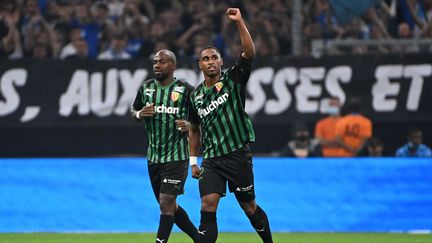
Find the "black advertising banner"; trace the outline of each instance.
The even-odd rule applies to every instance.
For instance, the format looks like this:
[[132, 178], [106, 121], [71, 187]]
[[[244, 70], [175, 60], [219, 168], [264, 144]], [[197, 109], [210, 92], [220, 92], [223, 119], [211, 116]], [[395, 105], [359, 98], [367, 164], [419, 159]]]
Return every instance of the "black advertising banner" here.
[[[300, 120], [307, 122], [313, 122], [322, 117], [326, 99], [331, 96], [339, 96], [343, 102], [349, 97], [355, 95], [362, 97], [364, 113], [375, 122], [388, 123], [432, 122], [432, 58], [427, 55], [413, 55], [409, 56], [352, 56], [330, 57], [320, 59], [306, 58], [278, 58], [255, 61], [247, 88], [246, 99], [246, 110], [256, 124], [280, 124]], [[136, 93], [142, 82], [152, 76], [152, 60], [136, 60], [116, 62], [98, 61], [79, 62], [75, 61], [2, 61], [0, 68], [0, 127], [5, 128], [9, 127], [84, 126], [131, 126], [135, 125], [127, 115]], [[175, 75], [194, 85], [198, 84], [202, 78], [195, 62], [180, 63]]]

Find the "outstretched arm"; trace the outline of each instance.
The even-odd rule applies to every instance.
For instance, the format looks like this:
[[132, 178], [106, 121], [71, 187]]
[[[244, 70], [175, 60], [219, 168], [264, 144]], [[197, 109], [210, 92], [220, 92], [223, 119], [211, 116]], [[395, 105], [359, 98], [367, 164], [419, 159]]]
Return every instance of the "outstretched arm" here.
[[239, 31], [241, 42], [243, 51], [242, 56], [247, 59], [251, 59], [254, 57], [255, 53], [255, 47], [251, 36], [241, 16], [240, 10], [237, 8], [229, 8], [226, 13], [228, 18], [236, 23], [238, 31]]

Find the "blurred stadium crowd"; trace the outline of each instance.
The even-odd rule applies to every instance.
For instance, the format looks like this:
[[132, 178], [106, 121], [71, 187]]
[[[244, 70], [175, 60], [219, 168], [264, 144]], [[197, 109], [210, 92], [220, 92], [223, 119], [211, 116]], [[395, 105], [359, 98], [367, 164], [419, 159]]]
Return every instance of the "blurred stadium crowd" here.
[[[265, 57], [275, 55], [291, 55], [293, 10], [292, 5], [293, 0], [226, 0], [222, 1], [208, 0], [98, 0], [0, 0], [0, 58], [17, 59], [25, 58], [44, 59], [50, 58], [59, 59], [73, 58], [84, 59], [125, 59], [150, 56], [156, 50], [164, 48], [172, 49], [180, 57], [196, 58], [196, 52], [209, 42], [220, 48], [224, 57], [232, 57], [239, 54], [239, 37], [233, 34], [235, 26], [229, 24], [223, 14], [228, 7], [239, 7], [247, 20], [253, 35], [258, 57]], [[302, 5], [302, 47], [301, 54], [306, 56], [311, 54], [311, 42], [316, 39], [326, 40], [349, 39], [411, 39], [432, 37], [432, 0], [383, 0], [347, 24], [341, 25], [333, 12], [329, 0], [303, 0]], [[363, 54], [372, 53], [418, 52], [423, 50], [414, 44], [403, 48], [387, 46], [357, 46], [336, 50], [335, 53]]]

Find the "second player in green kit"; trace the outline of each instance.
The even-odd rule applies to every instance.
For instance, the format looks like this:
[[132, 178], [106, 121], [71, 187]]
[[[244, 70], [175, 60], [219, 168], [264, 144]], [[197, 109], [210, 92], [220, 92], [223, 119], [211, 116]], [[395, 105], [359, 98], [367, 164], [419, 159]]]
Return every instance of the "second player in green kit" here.
[[145, 81], [139, 90], [133, 104], [132, 115], [135, 119], [144, 121], [148, 146], [147, 157], [149, 174], [153, 191], [160, 206], [160, 221], [157, 235], [156, 242], [167, 242], [174, 223], [182, 230], [190, 236], [195, 242], [199, 242], [197, 229], [191, 222], [187, 214], [176, 202], [176, 197], [183, 193], [185, 181], [187, 177], [189, 152], [187, 132], [189, 128], [188, 122], [186, 120], [189, 102], [189, 96], [193, 88], [186, 83], [174, 78], [173, 74], [176, 66], [176, 58], [173, 52], [166, 50], [161, 50], [154, 55], [153, 68], [155, 78]]

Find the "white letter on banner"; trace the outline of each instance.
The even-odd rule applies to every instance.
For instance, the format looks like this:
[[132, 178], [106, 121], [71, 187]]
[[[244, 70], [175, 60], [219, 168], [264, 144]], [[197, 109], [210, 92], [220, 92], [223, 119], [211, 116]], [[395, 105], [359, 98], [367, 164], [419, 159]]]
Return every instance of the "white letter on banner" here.
[[14, 86], [24, 86], [26, 82], [27, 78], [27, 71], [24, 69], [19, 68], [15, 69], [12, 69], [5, 72], [1, 78], [0, 83], [0, 92], [4, 98], [5, 102], [0, 100], [0, 116], [5, 116], [14, 112], [19, 106], [20, 101], [20, 97], [16, 90]]
[[264, 68], [259, 68], [254, 71], [251, 75], [247, 87], [247, 89], [252, 99], [246, 99], [246, 109], [245, 109], [248, 114], [252, 115], [256, 114], [260, 110], [261, 110], [264, 105], [266, 101], [266, 94], [260, 84], [271, 84], [274, 72], [273, 68], [269, 67], [262, 67]]
[[311, 82], [314, 80], [323, 80], [325, 73], [325, 68], [321, 67], [317, 67], [315, 68], [301, 68], [299, 73], [299, 77], [300, 83], [295, 92], [297, 103], [297, 110], [301, 113], [312, 113], [318, 111], [319, 105], [317, 101], [310, 101], [309, 98], [316, 98], [320, 97], [322, 92], [322, 88], [320, 85], [316, 85]]
[[411, 83], [408, 94], [406, 106], [407, 110], [412, 111], [417, 111], [419, 106], [423, 86], [424, 78], [432, 75], [432, 66], [427, 64], [422, 65], [409, 65], [405, 67], [404, 74], [404, 78], [411, 78]]
[[129, 110], [141, 85], [146, 79], [148, 73], [146, 69], [139, 69], [134, 72], [133, 76], [129, 70], [120, 70], [120, 79], [123, 91], [123, 93], [118, 102], [114, 112], [117, 115], [126, 115]]
[[398, 79], [402, 78], [403, 70], [403, 65], [384, 65], [382, 66], [378, 66], [375, 72], [375, 77], [377, 81], [372, 87], [372, 92], [373, 100], [372, 104], [375, 111], [387, 112], [394, 111], [397, 106], [397, 101], [395, 98], [391, 99], [386, 98], [389, 96], [398, 96], [400, 89], [400, 83], [390, 83], [390, 79]]
[[338, 97], [343, 105], [344, 102], [345, 104], [346, 97], [345, 93], [341, 87], [339, 83], [339, 81], [346, 84], [350, 82], [352, 78], [352, 68], [349, 66], [339, 66], [333, 68], [329, 70], [327, 74], [325, 83], [325, 87], [328, 93], [333, 97]]
[[[105, 87], [103, 87], [103, 73], [97, 72], [92, 74], [90, 80], [91, 94], [90, 98], [91, 102], [90, 105], [92, 112], [96, 115], [100, 117], [105, 117], [111, 115], [117, 100], [118, 88], [118, 73], [117, 69], [109, 69], [107, 72], [105, 82]], [[105, 101], [103, 99], [105, 95]]]
[[275, 76], [273, 83], [273, 90], [277, 98], [278, 99], [271, 99], [266, 103], [265, 108], [265, 113], [271, 115], [276, 115], [281, 113], [288, 109], [292, 101], [292, 97], [286, 84], [293, 85], [297, 82], [297, 72], [296, 68], [287, 67], [278, 71]]
[[89, 75], [87, 71], [83, 70], [76, 70], [73, 75], [67, 90], [64, 94], [61, 95], [59, 107], [59, 114], [65, 117], [70, 116], [72, 111], [75, 106], [78, 106], [78, 114], [83, 115], [88, 115], [90, 111], [89, 98]]

